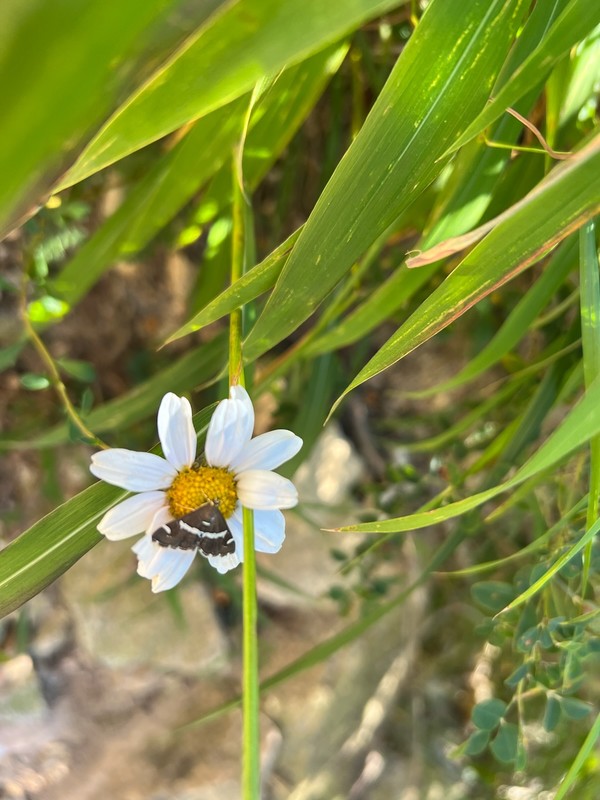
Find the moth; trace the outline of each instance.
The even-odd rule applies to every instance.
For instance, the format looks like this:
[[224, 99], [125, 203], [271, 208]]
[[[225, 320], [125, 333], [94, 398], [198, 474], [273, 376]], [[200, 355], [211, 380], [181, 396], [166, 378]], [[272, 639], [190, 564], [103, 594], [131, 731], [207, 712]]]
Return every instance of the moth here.
[[194, 511], [161, 526], [152, 535], [152, 540], [164, 547], [185, 550], [198, 549], [203, 556], [224, 556], [235, 552], [235, 541], [227, 524], [217, 505], [213, 503], [208, 502]]

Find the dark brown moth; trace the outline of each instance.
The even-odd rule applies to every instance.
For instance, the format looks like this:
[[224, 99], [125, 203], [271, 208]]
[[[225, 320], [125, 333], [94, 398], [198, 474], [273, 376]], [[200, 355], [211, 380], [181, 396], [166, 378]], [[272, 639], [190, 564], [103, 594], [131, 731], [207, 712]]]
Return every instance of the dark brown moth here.
[[152, 540], [164, 547], [185, 550], [197, 549], [203, 556], [224, 556], [235, 552], [235, 541], [227, 524], [217, 505], [213, 503], [206, 503], [194, 511], [161, 526], [152, 535]]

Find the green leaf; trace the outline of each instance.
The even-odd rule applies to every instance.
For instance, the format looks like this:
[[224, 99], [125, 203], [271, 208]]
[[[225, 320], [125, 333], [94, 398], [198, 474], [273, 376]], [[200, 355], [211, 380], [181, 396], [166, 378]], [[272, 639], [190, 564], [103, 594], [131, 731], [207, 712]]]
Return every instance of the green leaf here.
[[206, 306], [167, 339], [165, 345], [198, 330], [228, 314], [232, 311], [248, 303], [272, 287], [275, 283], [292, 248], [300, 233], [301, 229], [293, 233], [261, 263], [251, 269]]
[[[488, 147], [485, 143], [473, 142], [456, 159], [450, 179], [440, 191], [429, 218], [434, 221], [415, 245], [416, 250], [426, 249], [450, 236], [462, 234], [475, 226], [488, 207], [492, 198], [498, 198], [503, 166], [509, 157], [510, 150]], [[388, 279], [371, 292], [362, 303], [340, 322], [313, 341], [303, 350], [304, 356], [327, 352], [360, 340], [398, 309], [405, 306], [410, 299], [438, 270], [438, 265], [417, 270], [403, 270], [399, 263]], [[523, 30], [503, 67], [498, 83], [502, 83], [504, 76], [512, 74], [542, 39], [554, 15], [561, 11], [559, 4], [540, 4], [535, 6]], [[521, 124], [510, 115], [498, 121], [491, 133], [491, 138], [509, 145], [517, 140], [522, 130]], [[524, 97], [516, 109], [524, 114], [528, 113], [532, 98]], [[518, 181], [507, 182], [509, 190], [517, 192], [514, 197], [520, 197]]]
[[516, 688], [520, 682], [526, 678], [530, 674], [532, 667], [529, 662], [525, 662], [515, 669], [504, 681], [506, 685], [512, 688]]
[[[180, 210], [209, 178], [226, 162], [228, 193], [230, 188], [229, 161], [234, 143], [239, 140], [250, 95], [245, 96], [197, 121], [180, 141], [159, 160], [129, 194], [121, 206], [94, 234], [63, 269], [60, 275], [53, 283], [54, 289], [73, 304], [82, 297], [107, 268], [120, 258], [129, 258], [143, 248]], [[250, 119], [250, 129], [246, 140], [245, 175], [247, 185], [252, 189], [281, 152], [316, 101], [326, 82], [340, 65], [348, 46], [337, 45], [317, 54], [301, 64], [284, 71], [261, 97]], [[214, 216], [229, 197], [214, 198], [209, 188], [203, 196], [203, 207], [212, 206]]]
[[593, 540], [600, 530], [600, 518], [580, 539], [576, 544], [571, 547], [557, 559], [553, 565], [531, 586], [508, 604], [502, 611], [508, 611], [526, 602], [536, 594], [567, 564], [583, 549]]
[[247, 98], [242, 98], [234, 103], [219, 109], [196, 123], [186, 135], [167, 153], [155, 161], [148, 172], [133, 189], [119, 208], [92, 236], [63, 268], [60, 274], [52, 283], [53, 289], [73, 306], [117, 259], [139, 251], [180, 209], [229, 156], [234, 142], [240, 135]]
[[337, 401], [335, 408], [347, 393], [387, 368], [444, 328], [483, 298], [533, 264], [553, 246], [600, 210], [600, 134], [568, 161], [554, 168], [544, 180], [525, 198], [503, 215], [503, 220], [472, 250], [446, 279], [364, 367]]
[[61, 184], [61, 188], [73, 184], [149, 143], [247, 93], [264, 78], [273, 76], [287, 66], [297, 63], [339, 39], [366, 21], [398, 5], [398, 0], [346, 0], [342, 3], [324, 3], [320, 0], [307, 0], [300, 5], [294, 0], [240, 0], [223, 8], [204, 25], [198, 28], [144, 84], [120, 106], [93, 140]]
[[63, 318], [70, 310], [70, 305], [63, 300], [50, 296], [45, 296], [28, 304], [27, 311], [30, 320], [34, 323], [40, 324], [57, 321]]
[[553, 693], [549, 693], [547, 696], [546, 707], [543, 722], [544, 729], [549, 732], [553, 731], [559, 723], [561, 715], [561, 705], [557, 696]]
[[578, 42], [586, 37], [600, 22], [600, 6], [587, 0], [572, 0], [533, 53], [531, 54], [475, 120], [470, 123], [467, 129], [452, 146], [451, 151], [458, 149], [482, 131], [507, 109], [549, 73], [554, 64]]
[[[563, 800], [569, 791], [575, 784], [577, 777], [584, 769], [587, 760], [593, 751], [597, 741], [600, 736], [600, 714], [599, 714], [589, 732], [577, 755], [559, 786], [554, 798], [554, 800]], [[594, 763], [597, 758], [594, 757]]]
[[486, 748], [490, 738], [490, 734], [488, 730], [478, 730], [471, 734], [461, 752], [469, 756], [473, 756], [481, 754]]
[[471, 718], [473, 722], [479, 729], [487, 731], [492, 731], [498, 726], [506, 711], [507, 707], [505, 702], [497, 698], [491, 698], [476, 704], [472, 709]]
[[[0, 617], [10, 613], [51, 583], [103, 538], [96, 530], [97, 523], [108, 509], [126, 496], [127, 492], [102, 482], [98, 482], [57, 508], [27, 530], [0, 552]], [[213, 408], [211, 407], [194, 415], [194, 423], [197, 430], [199, 442], [202, 447]], [[157, 445], [151, 452], [160, 451]]]
[[514, 762], [517, 756], [519, 736], [519, 731], [517, 725], [510, 723], [503, 723], [500, 727], [496, 735], [490, 745], [490, 749], [497, 760], [503, 763], [510, 763]]
[[590, 704], [573, 697], [561, 697], [558, 698], [563, 713], [570, 719], [577, 720], [582, 719], [589, 715], [592, 709]]
[[6, 347], [0, 349], [0, 372], [14, 365], [25, 344], [25, 341], [20, 341]]
[[515, 588], [510, 584], [497, 581], [486, 581], [474, 584], [471, 588], [471, 593], [475, 601], [489, 611], [495, 612], [505, 607], [515, 596]]
[[[518, 0], [472, 0], [466, 5], [458, 0], [434, 0], [427, 9], [355, 140], [320, 197], [283, 271], [262, 315], [247, 340], [245, 351], [249, 359], [255, 358], [281, 340], [307, 319], [352, 265], [414, 200], [440, 171], [443, 165], [439, 158], [464, 127], [466, 120], [483, 107], [518, 26], [526, 4]], [[432, 60], [432, 51], [439, 55]]]
[[4, 0], [0, 5], [0, 29], [2, 33], [2, 55], [0, 61], [0, 93], [3, 105], [2, 134], [3, 145], [0, 151], [0, 237], [12, 228], [20, 216], [27, 214], [73, 161], [84, 145], [122, 99], [175, 47], [218, 6], [215, 0], [192, 4], [184, 0], [129, 0], [123, 3], [87, 2], [79, 5], [75, 14], [72, 0], [26, 0]]
[[528, 290], [510, 313], [490, 342], [455, 376], [449, 380], [423, 391], [410, 393], [411, 397], [425, 397], [437, 393], [446, 392], [472, 380], [498, 362], [526, 335], [533, 321], [549, 302], [575, 265], [577, 257], [577, 244], [576, 237], [570, 237], [558, 247], [534, 285]]
[[92, 364], [86, 361], [62, 357], [55, 360], [63, 371], [80, 381], [86, 383], [92, 383], [96, 378], [96, 372]]
[[27, 389], [31, 391], [37, 391], [47, 389], [50, 385], [50, 381], [46, 376], [34, 373], [25, 373], [20, 377], [21, 384]]

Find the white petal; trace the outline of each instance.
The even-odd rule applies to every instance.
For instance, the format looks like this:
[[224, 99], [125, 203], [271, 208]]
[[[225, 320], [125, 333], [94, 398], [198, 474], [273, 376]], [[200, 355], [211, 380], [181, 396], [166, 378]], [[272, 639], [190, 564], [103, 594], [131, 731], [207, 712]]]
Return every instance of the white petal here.
[[[258, 552], [275, 553], [279, 551], [285, 538], [285, 517], [279, 510], [254, 510], [254, 519], [255, 547]], [[238, 504], [233, 515], [226, 520], [236, 543], [236, 552], [239, 556], [240, 562], [243, 561], [243, 518], [241, 504]]]
[[211, 565], [221, 574], [225, 573], [239, 565], [240, 559], [237, 553], [233, 553], [222, 556], [208, 556], [207, 559]]
[[144, 564], [148, 564], [152, 561], [157, 544], [153, 542], [151, 536], [142, 536], [131, 548], [138, 558], [138, 574], [145, 578], [146, 576], [142, 570]]
[[265, 470], [254, 470], [246, 471], [238, 475], [237, 482], [238, 497], [241, 503], [248, 508], [265, 510], [283, 508], [290, 508], [296, 505], [298, 501], [297, 492], [292, 482], [276, 473]]
[[174, 518], [167, 504], [158, 510], [150, 522], [146, 529], [146, 533], [151, 534], [153, 533], [162, 525], [173, 520]]
[[104, 481], [130, 491], [141, 492], [168, 488], [177, 474], [175, 469], [164, 459], [151, 453], [133, 451], [120, 448], [114, 448], [95, 453], [92, 457], [92, 463], [90, 467], [92, 474]]
[[207, 434], [205, 453], [208, 464], [214, 467], [228, 467], [231, 463], [247, 445], [252, 435], [254, 424], [254, 412], [248, 396], [243, 387], [231, 387], [232, 399], [227, 399], [220, 402], [212, 416]]
[[150, 535], [145, 535], [136, 542], [132, 549], [138, 559], [138, 564], [137, 573], [143, 577], [150, 577], [146, 574], [147, 570], [155, 555], [159, 546], [156, 542], [153, 542]]
[[103, 517], [98, 526], [98, 530], [110, 540], [114, 541], [119, 540], [144, 532], [151, 523], [157, 512], [166, 506], [166, 493], [161, 491], [145, 492], [128, 498], [111, 508]]
[[276, 468], [293, 457], [299, 451], [303, 444], [302, 439], [290, 431], [284, 430], [275, 430], [256, 437], [250, 441], [234, 461], [229, 465], [237, 473], [250, 469], [256, 469], [271, 470]]
[[252, 402], [248, 393], [244, 387], [240, 385], [234, 385], [230, 387], [230, 398], [242, 403], [245, 406], [247, 414], [252, 417], [253, 427], [254, 423], [254, 411]]
[[143, 539], [139, 540], [133, 548], [138, 557], [138, 574], [153, 581], [152, 591], [161, 591], [170, 588], [179, 582], [193, 561], [196, 551], [186, 551], [168, 548], [164, 547], [153, 541], [147, 534]]
[[196, 455], [196, 435], [192, 420], [192, 411], [189, 401], [184, 397], [179, 397], [172, 393], [168, 393], [162, 399], [158, 414], [158, 432], [164, 455], [168, 462], [178, 470], [192, 465]]
[[152, 592], [156, 593], [170, 589], [180, 582], [188, 570], [192, 563], [196, 554], [196, 550], [171, 550], [169, 554], [171, 557], [167, 560], [163, 558], [163, 565], [160, 572], [152, 577]]
[[258, 552], [275, 553], [280, 550], [285, 538], [285, 519], [281, 511], [275, 510], [255, 510], [254, 515], [255, 543], [255, 548]]
[[235, 542], [236, 547], [235, 552], [238, 556], [241, 563], [243, 560], [243, 523], [242, 508], [240, 503], [238, 503], [233, 515], [226, 520]]

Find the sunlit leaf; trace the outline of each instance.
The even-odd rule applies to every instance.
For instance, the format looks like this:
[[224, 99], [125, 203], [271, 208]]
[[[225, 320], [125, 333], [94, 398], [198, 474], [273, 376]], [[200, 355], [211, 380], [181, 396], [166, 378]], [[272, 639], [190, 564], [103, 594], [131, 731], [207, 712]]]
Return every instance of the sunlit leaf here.
[[[512, 40], [526, 5], [520, 1], [474, 0], [466, 5], [455, 0], [430, 4], [356, 138], [319, 199], [283, 271], [262, 315], [257, 322], [246, 343], [246, 356], [253, 358], [269, 349], [307, 319], [357, 259], [438, 174], [444, 164], [438, 159], [464, 128], [466, 119], [483, 107]], [[432, 51], [445, 54], [443, 58], [431, 59]], [[449, 47], [450, 42], [461, 45]]]
[[359, 373], [340, 398], [359, 385], [385, 369], [440, 331], [480, 300], [533, 264], [553, 246], [600, 210], [600, 135], [594, 138], [572, 159], [554, 168], [545, 180], [515, 207], [505, 221], [495, 227], [463, 260], [459, 265], [379, 351]]
[[319, 0], [307, 0], [300, 5], [294, 0], [239, 0], [226, 6], [206, 24], [198, 28], [144, 84], [120, 106], [93, 140], [63, 182], [62, 186], [74, 183], [189, 122], [201, 117], [251, 90], [261, 79], [276, 75], [281, 69], [296, 63], [341, 38], [367, 20], [399, 5], [398, 0], [347, 0], [343, 3], [324, 3]]

